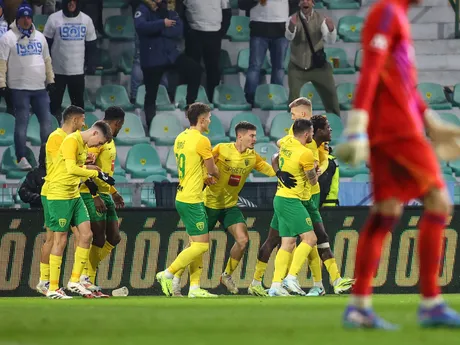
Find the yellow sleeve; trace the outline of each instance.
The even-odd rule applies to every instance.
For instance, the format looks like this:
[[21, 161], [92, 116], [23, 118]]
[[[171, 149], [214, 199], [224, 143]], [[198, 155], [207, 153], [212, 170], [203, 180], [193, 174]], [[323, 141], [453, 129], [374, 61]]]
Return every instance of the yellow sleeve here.
[[88, 170], [84, 168], [77, 166], [76, 161], [76, 156], [78, 149], [78, 144], [77, 140], [72, 138], [67, 140], [66, 142], [61, 145], [62, 149], [62, 154], [64, 159], [67, 172], [72, 175], [80, 177], [84, 177], [88, 178], [93, 177], [97, 177], [99, 173], [95, 170]]
[[314, 159], [313, 154], [310, 149], [309, 151], [308, 149], [300, 156], [299, 161], [299, 162], [302, 167], [304, 171], [309, 171], [315, 168], [314, 167], [315, 162]]
[[116, 188], [114, 186], [110, 186], [109, 192], [110, 194], [114, 194], [118, 192]]
[[267, 176], [271, 177], [276, 175], [274, 170], [272, 166], [265, 161], [264, 161], [262, 157], [256, 153], [256, 164], [254, 168], [258, 171], [262, 173]]
[[205, 160], [212, 158], [213, 158], [213, 154], [210, 141], [207, 137], [203, 136], [202, 137], [198, 142], [196, 146], [196, 150], [199, 155]]
[[53, 161], [57, 158], [59, 151], [61, 145], [63, 141], [63, 138], [59, 135], [53, 135], [51, 139], [47, 142], [47, 148], [46, 146], [47, 152], [47, 154], [50, 154]]
[[321, 173], [323, 173], [327, 170], [329, 162], [328, 155], [329, 157], [329, 153], [324, 147], [324, 143], [318, 148], [319, 158], [319, 168], [321, 169]]

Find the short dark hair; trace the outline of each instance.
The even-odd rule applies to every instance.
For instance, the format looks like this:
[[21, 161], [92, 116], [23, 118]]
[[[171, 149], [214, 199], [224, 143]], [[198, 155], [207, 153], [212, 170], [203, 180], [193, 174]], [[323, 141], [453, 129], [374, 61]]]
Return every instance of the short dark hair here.
[[105, 122], [102, 120], [98, 120], [93, 124], [91, 128], [99, 130], [107, 140], [107, 142], [111, 142], [113, 138], [111, 129], [109, 125]]
[[311, 119], [312, 125], [313, 123], [314, 133], [318, 132], [316, 131], [320, 129], [322, 130], [326, 128], [328, 121], [327, 117], [324, 115], [314, 115]]
[[191, 126], [195, 126], [197, 125], [199, 116], [204, 115], [210, 112], [211, 108], [207, 105], [203, 103], [199, 102], [198, 102], [191, 104], [188, 108], [187, 113], [187, 117], [189, 121]]
[[237, 136], [239, 132], [246, 132], [249, 130], [257, 130], [257, 127], [251, 123], [247, 121], [240, 121], [235, 127], [235, 132]]
[[62, 116], [63, 118], [64, 123], [65, 122], [69, 120], [75, 115], [81, 115], [85, 114], [85, 110], [80, 107], [72, 105], [71, 105], [64, 109]]
[[312, 127], [312, 123], [310, 120], [304, 119], [296, 119], [293, 125], [293, 132], [294, 136], [297, 136], [305, 132], [309, 131]]
[[117, 106], [111, 106], [105, 110], [104, 120], [108, 121], [123, 120], [124, 120], [125, 116], [125, 112], [124, 111], [121, 107]]

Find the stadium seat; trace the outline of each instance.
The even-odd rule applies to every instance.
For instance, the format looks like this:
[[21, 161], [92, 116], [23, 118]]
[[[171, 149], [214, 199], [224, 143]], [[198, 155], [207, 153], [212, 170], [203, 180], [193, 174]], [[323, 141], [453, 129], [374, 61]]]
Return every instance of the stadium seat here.
[[215, 106], [220, 110], [226, 111], [251, 110], [251, 104], [247, 103], [243, 89], [239, 85], [221, 84], [214, 89], [213, 102]]
[[450, 123], [457, 126], [460, 126], [460, 119], [457, 115], [450, 113], [438, 113], [439, 117], [444, 121], [448, 123]]
[[128, 6], [129, 5], [129, 1], [117, 0], [103, 0], [103, 8], [107, 8], [120, 9]]
[[[271, 165], [271, 159], [273, 155], [277, 152], [278, 152], [278, 148], [275, 144], [271, 143], [256, 143], [255, 147], [255, 151], [267, 162]], [[255, 170], [252, 171], [254, 177], [265, 177], [267, 176]]]
[[[237, 59], [237, 65], [239, 70], [245, 73], [246, 73], [249, 67], [249, 57], [250, 53], [249, 48], [247, 48], [239, 51]], [[271, 66], [267, 55], [264, 60], [263, 64], [261, 68], [261, 72], [262, 74], [266, 74], [271, 70]]]
[[[155, 190], [153, 186], [143, 186], [141, 190], [141, 201], [142, 205], [149, 207], [156, 207], [156, 203]], [[162, 175], [149, 175], [144, 181], [144, 183], [168, 183], [170, 182], [168, 178]]]
[[15, 122], [15, 118], [14, 116], [7, 113], [0, 113], [0, 146], [9, 146], [14, 144], [14, 134]]
[[231, 16], [231, 22], [226, 35], [229, 37], [230, 41], [235, 42], [248, 42], [250, 38], [249, 20], [250, 21], [249, 17], [243, 16]]
[[[175, 105], [171, 103], [167, 90], [164, 85], [159, 85], [156, 102], [156, 111], [171, 111], [175, 109]], [[135, 102], [136, 107], [142, 108], [144, 107], [145, 93], [146, 95], [145, 85], [141, 85], [138, 90], [136, 97], [136, 104]]]
[[118, 68], [123, 74], [127, 75], [131, 75], [133, 64], [134, 55], [134, 51], [131, 47], [131, 49], [128, 49], [123, 52], [119, 61]]
[[208, 129], [208, 132], [204, 132], [203, 134], [208, 137], [211, 142], [212, 145], [215, 145], [219, 143], [226, 143], [230, 142], [230, 138], [226, 136], [224, 128], [221, 121], [220, 120], [217, 116], [213, 115], [211, 117], [211, 122]]
[[323, 9], [324, 7], [324, 5], [322, 1], [320, 0], [316, 1], [314, 1], [314, 9]]
[[115, 160], [114, 169], [114, 175], [118, 175], [125, 176], [126, 174], [126, 173], [122, 167], [119, 161], [118, 155], [117, 155]]
[[122, 107], [125, 111], [129, 111], [134, 110], [134, 106], [130, 102], [126, 89], [120, 85], [107, 84], [102, 86], [97, 90], [96, 97], [96, 107], [104, 111], [106, 109], [111, 106], [118, 106]]
[[[347, 55], [344, 49], [340, 48], [325, 48], [325, 52], [330, 63], [333, 68], [333, 73], [336, 74], [354, 74], [355, 72], [355, 68], [349, 64]], [[334, 69], [333, 60], [335, 58], [339, 59], [339, 67], [335, 68]]]
[[460, 107], [460, 83], [454, 86], [453, 95], [453, 100], [452, 102], [454, 106]]
[[340, 107], [341, 110], [351, 110], [355, 87], [355, 84], [349, 83], [342, 83], [337, 86], [337, 94]]
[[145, 136], [145, 132], [140, 118], [135, 114], [127, 112], [126, 111], [125, 116], [124, 124], [115, 140], [116, 145], [125, 146], [129, 146], [140, 143], [150, 143], [150, 139]]
[[363, 163], [356, 167], [353, 167], [349, 165], [342, 162], [339, 162], [340, 172], [340, 177], [347, 178], [351, 178], [357, 175], [364, 174], [369, 174], [369, 170], [364, 163]]
[[352, 0], [323, 0], [327, 8], [331, 10], [346, 9], [358, 9], [360, 8], [360, 4], [358, 1]]
[[230, 125], [229, 135], [231, 140], [236, 140], [235, 126], [242, 121], [247, 121], [251, 123], [257, 127], [257, 142], [262, 143], [269, 142], [269, 138], [265, 136], [264, 130], [261, 121], [258, 116], [250, 112], [242, 112], [235, 115], [232, 119]]
[[455, 185], [454, 190], [454, 204], [456, 205], [460, 205], [460, 184], [456, 184], [458, 185]]
[[230, 8], [234, 9], [238, 9], [238, 0], [230, 0]]
[[49, 16], [48, 15], [36, 14], [33, 17], [33, 23], [37, 30], [43, 33], [44, 29], [45, 26]]
[[331, 143], [332, 145], [336, 143], [338, 141], [342, 134], [344, 129], [344, 126], [340, 117], [335, 114], [331, 113], [327, 113], [326, 115], [330, 126], [332, 130], [332, 139]]
[[[21, 171], [18, 167], [16, 161], [16, 155], [14, 145], [11, 145], [4, 151], [0, 166], [0, 173], [5, 174], [7, 179], [19, 179], [27, 175], [27, 171]], [[33, 168], [37, 167], [37, 163], [34, 155], [31, 149], [26, 145], [26, 158]]]
[[[40, 125], [37, 117], [35, 114], [29, 117], [29, 118], [27, 130], [27, 141], [30, 141], [33, 146], [39, 146], [43, 143], [41, 143], [40, 132]], [[51, 132], [55, 130], [59, 127], [59, 125], [55, 117], [51, 115]]]
[[98, 58], [98, 62], [97, 65], [98, 69], [95, 71], [95, 75], [100, 76], [111, 76], [116, 75], [118, 70], [118, 66], [113, 62], [109, 51], [101, 49], [98, 49], [96, 53]]
[[104, 32], [107, 37], [111, 40], [124, 41], [129, 41], [134, 40], [135, 36], [135, 31], [133, 18], [131, 16], [118, 15], [112, 16], [107, 18], [105, 22], [104, 28]]
[[356, 16], [344, 16], [340, 18], [338, 25], [338, 34], [341, 39], [346, 42], [360, 42], [361, 38], [361, 32], [363, 24], [363, 18]]
[[232, 65], [230, 57], [228, 51], [222, 49], [220, 52], [219, 64], [221, 72], [224, 75], [236, 74], [238, 71], [238, 66]]
[[121, 186], [118, 184], [127, 184], [129, 183], [126, 177], [121, 175], [114, 175], [113, 178], [115, 179], [116, 187], [118, 192], [123, 198], [125, 205], [125, 207], [132, 207], [132, 196], [133, 192], [132, 190], [133, 189], [128, 186]]
[[7, 182], [3, 180], [0, 180], [0, 207], [4, 208], [11, 207], [15, 204], [15, 202], [13, 196], [13, 188], [11, 187], [6, 187], [6, 185], [5, 185]]
[[300, 96], [308, 98], [312, 103], [313, 112], [314, 111], [318, 111], [325, 110], [323, 103], [315, 87], [310, 83], [305, 83], [302, 87], [300, 91]]
[[[176, 89], [175, 95], [174, 99], [176, 105], [177, 104], [179, 109], [184, 110], [187, 104], [186, 103], [187, 85], [183, 84], [184, 85], [179, 85]], [[205, 90], [203, 86], [201, 84], [200, 86], [196, 102], [200, 102], [206, 104], [212, 108], [210, 109], [214, 109], [214, 105], [210, 102], [208, 98]]]
[[419, 91], [429, 107], [435, 110], [445, 110], [452, 109], [452, 105], [448, 101], [445, 96], [443, 88], [440, 84], [434, 83], [420, 83], [417, 87]]
[[288, 94], [286, 89], [283, 85], [269, 84], [262, 84], [257, 87], [255, 94], [254, 106], [263, 110], [286, 110], [288, 107]]
[[[95, 111], [96, 108], [92, 103], [89, 97], [87, 89], [85, 89], [84, 92], [84, 110], [90, 112]], [[62, 107], [62, 109], [64, 109], [69, 106], [71, 105], [71, 101], [70, 96], [68, 92], [68, 88], [66, 88], [63, 98]]]
[[92, 126], [95, 122], [99, 120], [99, 118], [95, 115], [92, 113], [85, 113], [85, 125], [83, 126], [83, 130], [86, 130]]
[[443, 177], [446, 182], [452, 182], [456, 183], [457, 181], [455, 177], [451, 174], [443, 174]]
[[441, 168], [442, 173], [446, 175], [452, 175], [453, 170], [451, 166], [449, 166], [447, 162], [439, 159], [439, 163]]
[[353, 176], [351, 180], [353, 182], [370, 182], [370, 175], [368, 174], [359, 174], [354, 176]]
[[177, 165], [174, 152], [174, 148], [172, 146], [168, 152], [168, 153], [166, 161], [166, 168], [167, 172], [172, 176], [170, 177], [177, 178], [178, 176]]
[[284, 112], [277, 114], [273, 119], [271, 124], [270, 133], [269, 135], [271, 140], [276, 141], [277, 141], [282, 138], [288, 134], [289, 130], [293, 123], [291, 118], [291, 114], [288, 112]]
[[164, 176], [167, 172], [162, 168], [161, 164], [160, 159], [157, 152], [154, 147], [149, 144], [135, 144], [129, 151], [127, 155], [125, 169], [127, 173], [131, 174], [131, 178], [145, 178], [151, 175], [159, 174]]
[[173, 145], [176, 137], [181, 133], [184, 129], [182, 125], [179, 120], [174, 113], [166, 113], [162, 112], [157, 114], [152, 120], [149, 133], [150, 138], [154, 141], [156, 145], [162, 146], [166, 146]]
[[363, 51], [362, 49], [358, 49], [360, 50], [356, 51], [355, 58], [354, 66], [355, 66], [356, 71], [360, 71], [361, 69], [363, 57]]

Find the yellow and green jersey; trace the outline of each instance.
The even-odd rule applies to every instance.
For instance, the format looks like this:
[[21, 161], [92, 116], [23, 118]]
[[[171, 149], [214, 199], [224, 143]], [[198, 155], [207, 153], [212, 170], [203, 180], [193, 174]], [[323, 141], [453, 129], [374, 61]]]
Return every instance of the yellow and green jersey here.
[[280, 170], [291, 173], [294, 177], [297, 183], [296, 187], [288, 188], [279, 181], [276, 196], [279, 196], [287, 198], [297, 198], [301, 200], [309, 200], [311, 197], [311, 189], [310, 184], [306, 176], [305, 172], [312, 170], [315, 166], [315, 162], [312, 151], [301, 144], [295, 137], [289, 135], [280, 140], [279, 162]]
[[80, 130], [66, 136], [61, 145], [56, 159], [47, 175], [49, 184], [48, 186], [47, 197], [48, 200], [68, 200], [76, 198], [80, 196], [79, 186], [82, 178], [93, 178], [98, 176], [97, 170], [87, 170], [84, 166], [87, 155], [87, 146], [83, 141]]
[[204, 201], [203, 184], [207, 175], [207, 171], [204, 165], [204, 160], [213, 158], [210, 141], [207, 137], [201, 134], [201, 132], [195, 129], [187, 129], [179, 134], [176, 139], [174, 145], [174, 151], [178, 170], [179, 184], [176, 196], [176, 200], [181, 202], [194, 204], [195, 203], [200, 203]]
[[219, 179], [215, 185], [207, 186], [205, 190], [205, 206], [214, 209], [224, 209], [237, 206], [238, 196], [247, 178], [253, 169], [254, 169], [268, 176], [275, 176], [275, 173], [271, 165], [264, 161], [262, 157], [256, 153], [253, 149], [248, 149], [242, 153], [237, 150], [234, 143], [222, 143], [215, 146], [212, 153], [216, 162], [220, 175]]
[[47, 174], [45, 177], [45, 182], [42, 187], [41, 192], [41, 196], [47, 196], [48, 184], [48, 177], [49, 173], [52, 169], [53, 164], [57, 157], [59, 152], [60, 147], [63, 141], [67, 134], [62, 128], [58, 128], [50, 134], [47, 141], [45, 146], [46, 156], [46, 168]]

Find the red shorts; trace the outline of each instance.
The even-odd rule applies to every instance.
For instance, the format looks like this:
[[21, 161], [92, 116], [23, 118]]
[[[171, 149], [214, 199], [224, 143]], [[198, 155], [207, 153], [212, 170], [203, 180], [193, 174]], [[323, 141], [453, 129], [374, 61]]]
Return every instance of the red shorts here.
[[426, 139], [414, 137], [385, 144], [381, 144], [371, 147], [370, 154], [370, 166], [372, 178], [374, 201], [378, 202], [392, 198], [396, 198], [405, 203], [415, 198], [419, 198], [423, 196], [432, 188], [444, 188], [445, 184], [438, 160], [431, 145]]

